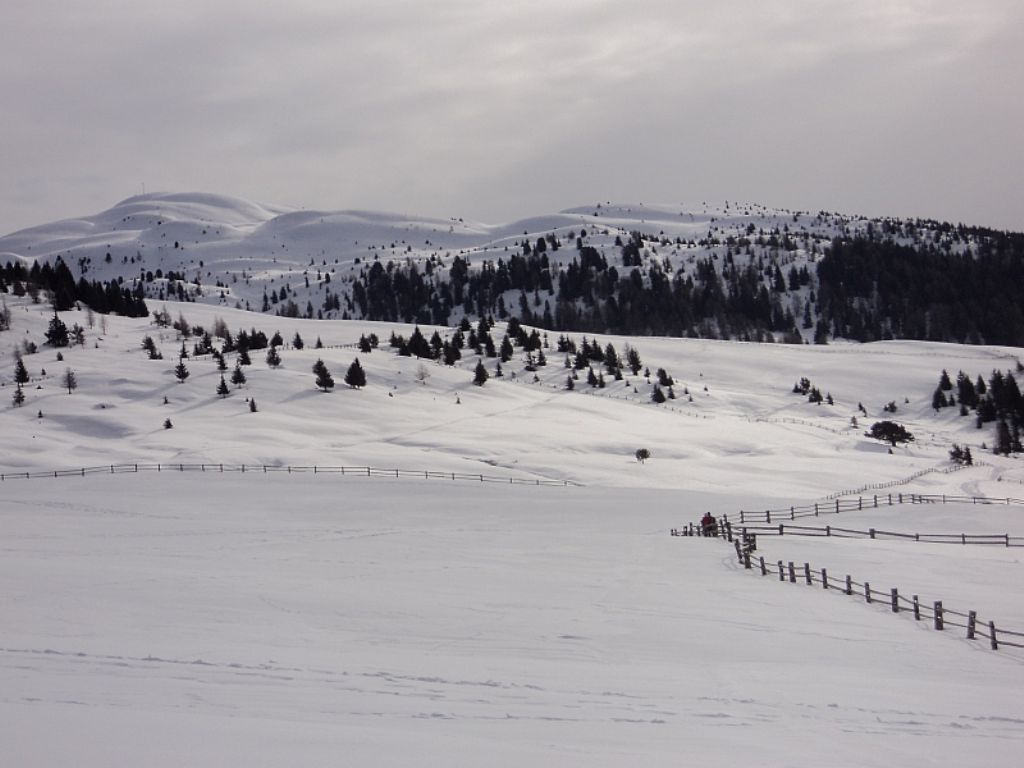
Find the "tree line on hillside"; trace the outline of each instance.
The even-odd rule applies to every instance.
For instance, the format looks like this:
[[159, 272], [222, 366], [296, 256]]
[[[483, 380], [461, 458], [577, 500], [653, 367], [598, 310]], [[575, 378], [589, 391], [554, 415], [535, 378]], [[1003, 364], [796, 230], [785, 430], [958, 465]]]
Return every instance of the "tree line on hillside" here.
[[[563, 246], [554, 236], [521, 243], [522, 252], [470, 267], [468, 259], [456, 255], [446, 273], [428, 261], [422, 272], [415, 262], [374, 262], [354, 279], [348, 311], [365, 319], [446, 325], [453, 315], [514, 317], [524, 323], [550, 329], [630, 335], [659, 335], [801, 342], [803, 330], [819, 344], [838, 337], [864, 341], [901, 338], [973, 343], [1024, 345], [1024, 318], [1019, 293], [1024, 281], [1024, 235], [960, 226], [941, 238], [920, 238], [912, 224], [899, 229], [900, 236], [914, 235], [911, 242], [898, 243], [889, 225], [832, 239], [812, 267], [791, 265], [784, 273], [785, 257], [797, 247], [788, 234], [773, 233], [759, 256], [751, 256], [751, 239], [728, 237], [723, 257], [710, 253], [674, 271], [667, 261], [649, 256], [648, 249], [683, 244], [637, 232], [616, 241], [620, 256], [616, 264], [577, 235], [575, 252], [564, 265], [548, 256]], [[518, 298], [506, 303], [510, 291]], [[941, 233], [941, 225], [928, 224]]]
[[29, 295], [35, 301], [40, 301], [40, 292], [46, 292], [49, 301], [58, 312], [72, 309], [78, 301], [101, 314], [117, 314], [132, 317], [144, 317], [150, 314], [143, 297], [143, 288], [137, 284], [132, 288], [124, 287], [122, 277], [115, 281], [89, 281], [83, 276], [76, 281], [70, 269], [59, 257], [53, 264], [35, 262], [29, 269], [19, 262], [9, 262], [0, 269], [0, 293], [9, 292], [17, 296]]
[[[1022, 435], [1024, 428], [1024, 399], [1013, 372], [993, 370], [987, 383], [979, 374], [975, 379], [960, 370], [954, 382], [945, 369], [940, 375], [938, 384], [933, 394], [932, 405], [937, 412], [948, 407], [959, 407], [960, 416], [968, 416], [973, 412], [976, 427], [981, 430], [985, 424], [995, 424], [995, 433], [992, 447], [993, 453], [1006, 455], [1023, 452]], [[1024, 366], [1018, 363], [1016, 373], [1024, 373]]]

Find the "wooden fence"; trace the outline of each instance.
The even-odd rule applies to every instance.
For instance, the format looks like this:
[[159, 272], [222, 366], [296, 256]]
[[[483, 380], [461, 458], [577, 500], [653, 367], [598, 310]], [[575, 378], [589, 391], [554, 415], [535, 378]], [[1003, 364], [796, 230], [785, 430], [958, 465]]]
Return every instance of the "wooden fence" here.
[[0, 481], [20, 479], [70, 477], [81, 477], [98, 474], [117, 474], [147, 472], [180, 472], [239, 473], [338, 474], [347, 476], [457, 480], [518, 485], [540, 486], [581, 487], [581, 484], [568, 480], [559, 480], [497, 476], [469, 473], [380, 468], [365, 466], [337, 466], [309, 465], [303, 466], [206, 463], [158, 463], [154, 464], [128, 463], [56, 470], [0, 473]]
[[961, 496], [942, 494], [890, 493], [886, 495], [860, 496], [853, 498], [837, 498], [832, 501], [815, 503], [807, 505], [757, 511], [739, 510], [739, 524], [754, 523], [770, 523], [786, 520], [792, 521], [796, 519], [879, 507], [900, 504], [959, 503], [981, 505], [1024, 505], [1024, 499], [1014, 498], [995, 498], [972, 496]]
[[[824, 589], [840, 595], [863, 597], [866, 603], [876, 603], [887, 606], [892, 613], [911, 613], [915, 621], [930, 621], [935, 630], [943, 631], [950, 627], [965, 629], [967, 639], [974, 640], [980, 637], [988, 639], [991, 650], [998, 650], [1001, 646], [1024, 648], [1024, 633], [996, 627], [994, 620], [983, 621], [979, 619], [976, 611], [963, 612], [944, 607], [942, 600], [933, 601], [931, 606], [914, 594], [908, 598], [894, 586], [887, 591], [872, 588], [869, 582], [858, 582], [847, 573], [844, 578], [836, 578], [828, 574], [827, 568], [814, 568], [806, 561], [800, 568], [791, 561], [784, 563], [781, 559], [771, 566], [763, 557], [757, 557], [756, 566], [762, 576], [777, 575], [780, 582], [803, 583], [809, 586], [819, 585]], [[747, 569], [755, 569], [750, 547], [737, 538], [734, 543], [739, 562]]]
[[820, 527], [780, 523], [776, 525], [745, 524], [739, 529], [742, 534], [761, 536], [789, 536], [852, 538], [878, 540], [891, 539], [931, 543], [949, 543], [965, 545], [998, 545], [1008, 547], [1024, 547], [1024, 536], [1012, 536], [1008, 533], [990, 534], [976, 534], [960, 533], [938, 534], [904, 533], [871, 528], [865, 530], [828, 526]]

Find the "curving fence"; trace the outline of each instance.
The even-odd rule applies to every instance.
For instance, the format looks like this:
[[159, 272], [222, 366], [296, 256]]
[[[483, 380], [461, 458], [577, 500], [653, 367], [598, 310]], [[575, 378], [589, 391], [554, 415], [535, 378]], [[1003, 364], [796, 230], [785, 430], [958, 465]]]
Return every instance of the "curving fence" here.
[[1024, 504], [1024, 499], [915, 494], [891, 494], [886, 498], [836, 499], [834, 503], [752, 512], [740, 511], [740, 524], [735, 524], [725, 514], [705, 527], [691, 523], [684, 527], [670, 529], [671, 536], [712, 536], [726, 540], [734, 545], [738, 561], [747, 569], [757, 568], [762, 576], [778, 574], [778, 581], [796, 584], [799, 580], [809, 586], [820, 585], [822, 589], [846, 596], [862, 596], [866, 603], [887, 604], [892, 613], [909, 613], [916, 621], [927, 620], [940, 632], [952, 626], [964, 629], [968, 640], [986, 638], [992, 651], [1004, 647], [1024, 648], [1024, 632], [996, 627], [994, 620], [981, 621], [975, 611], [962, 612], [944, 607], [941, 600], [926, 604], [917, 595], [907, 596], [894, 586], [887, 591], [871, 588], [869, 581], [857, 582], [848, 573], [841, 580], [830, 576], [826, 568], [814, 568], [805, 562], [801, 569], [792, 562], [769, 564], [762, 555], [754, 560], [758, 536], [800, 536], [856, 538], [874, 540], [886, 539], [933, 543], [946, 543], [1024, 547], [1024, 537], [1007, 534], [938, 534], [902, 533], [871, 528], [861, 530], [827, 525], [822, 527], [771, 522], [782, 517], [791, 521], [797, 518], [905, 503], [966, 503], [986, 505]]

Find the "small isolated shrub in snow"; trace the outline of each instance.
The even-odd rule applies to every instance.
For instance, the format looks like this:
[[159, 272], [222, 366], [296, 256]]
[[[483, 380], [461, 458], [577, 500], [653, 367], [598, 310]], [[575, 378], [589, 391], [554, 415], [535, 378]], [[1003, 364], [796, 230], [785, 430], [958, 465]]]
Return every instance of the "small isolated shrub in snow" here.
[[166, 418], [164, 422], [163, 423], [163, 428], [165, 429], [169, 429], [173, 428], [173, 425], [170, 419], [171, 418]]
[[643, 463], [650, 458], [651, 454], [649, 450], [645, 448], [641, 448], [636, 450], [635, 455], [636, 459], [641, 463]]

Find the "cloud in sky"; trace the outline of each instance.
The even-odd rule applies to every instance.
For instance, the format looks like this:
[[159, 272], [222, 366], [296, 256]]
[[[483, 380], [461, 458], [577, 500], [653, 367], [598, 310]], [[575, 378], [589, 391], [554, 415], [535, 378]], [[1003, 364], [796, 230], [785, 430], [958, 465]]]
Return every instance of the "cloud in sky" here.
[[57, 0], [16, 1], [4, 14], [5, 44], [0, 47], [0, 169], [0, 231], [95, 211], [141, 190], [216, 191], [273, 203], [320, 208], [361, 207], [496, 221], [604, 200], [667, 202], [736, 199], [794, 208], [933, 217], [1022, 229], [1024, 88], [1017, 82], [1024, 60], [1014, 35], [1024, 27], [1024, 8], [1017, 0], [862, 2], [783, 0], [769, 3], [644, 0], [631, 4], [598, 0], [480, 2], [473, 0], [240, 3], [229, 0], [184, 0], [158, 7], [120, 0], [73, 4]]

